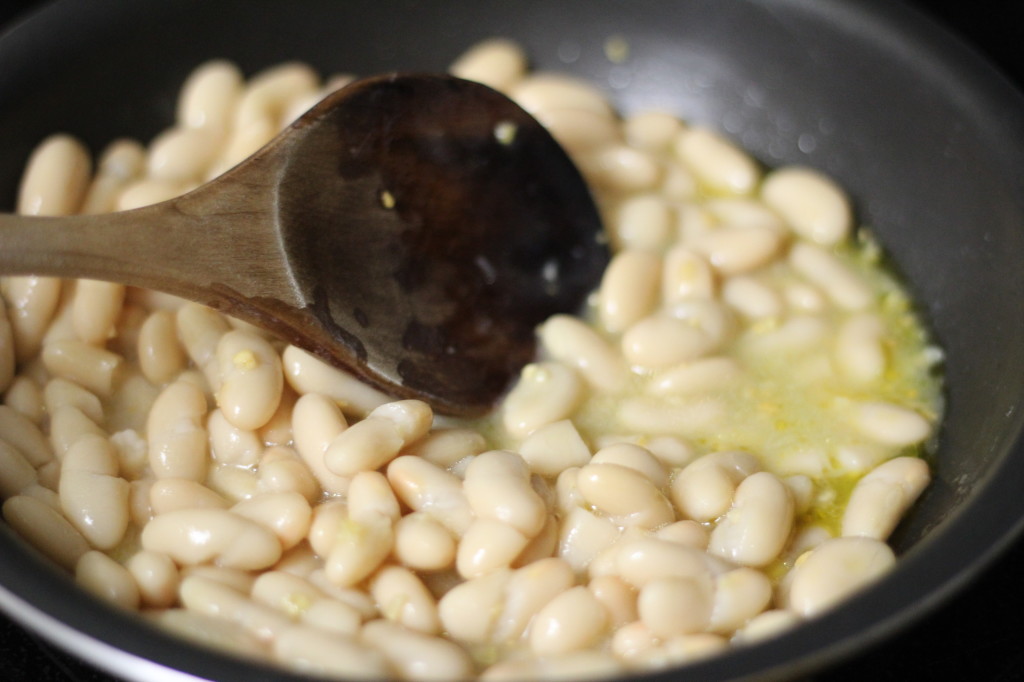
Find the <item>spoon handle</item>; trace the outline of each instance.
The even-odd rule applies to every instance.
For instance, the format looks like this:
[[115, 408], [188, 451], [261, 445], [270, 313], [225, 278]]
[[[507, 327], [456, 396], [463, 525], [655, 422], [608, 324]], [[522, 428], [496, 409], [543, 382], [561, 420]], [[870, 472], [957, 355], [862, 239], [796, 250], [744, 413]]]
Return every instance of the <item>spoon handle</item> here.
[[[298, 306], [302, 298], [283, 259], [265, 189], [248, 182], [234, 182], [221, 179], [213, 190], [202, 187], [186, 195], [154, 205], [117, 213], [60, 217], [42, 217], [0, 214], [0, 275], [40, 275], [108, 280], [163, 291], [229, 311], [248, 299], [270, 296]], [[286, 301], [289, 291], [295, 300]]]

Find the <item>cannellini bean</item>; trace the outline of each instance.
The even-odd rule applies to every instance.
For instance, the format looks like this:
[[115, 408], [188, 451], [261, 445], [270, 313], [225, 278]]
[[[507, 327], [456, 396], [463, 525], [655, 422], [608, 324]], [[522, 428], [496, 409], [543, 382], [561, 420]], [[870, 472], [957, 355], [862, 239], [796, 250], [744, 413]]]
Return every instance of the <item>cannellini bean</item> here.
[[77, 408], [87, 417], [94, 422], [98, 423], [102, 422], [104, 417], [102, 404], [97, 396], [93, 393], [75, 383], [58, 377], [47, 382], [43, 390], [43, 395], [46, 411], [52, 415], [56, 413], [64, 406], [72, 406]]
[[738, 564], [748, 566], [764, 566], [776, 558], [781, 552], [790, 535], [794, 520], [794, 505], [788, 487], [771, 472], [756, 472], [747, 477], [737, 486], [731, 508], [717, 524], [711, 535], [708, 548], [709, 552]]
[[504, 588], [504, 599], [498, 619], [490, 636], [494, 643], [517, 641], [529, 628], [536, 614], [555, 597], [575, 585], [575, 576], [570, 566], [559, 558], [544, 558], [529, 564], [515, 571], [509, 576]]
[[109, 550], [118, 545], [124, 537], [129, 524], [129, 483], [118, 475], [118, 463], [116, 454], [108, 439], [90, 434], [83, 436], [72, 444], [65, 454], [62, 463], [59, 487], [61, 507], [65, 515], [94, 548]]
[[186, 367], [186, 355], [177, 338], [174, 313], [167, 310], [156, 310], [148, 316], [139, 331], [137, 353], [141, 370], [147, 379], [157, 385], [169, 382]]
[[295, 447], [323, 489], [330, 494], [343, 494], [347, 491], [351, 477], [338, 475], [328, 469], [324, 461], [324, 456], [328, 448], [334, 440], [348, 425], [338, 405], [328, 397], [318, 393], [309, 393], [298, 398], [292, 413], [292, 426]]
[[717, 518], [727, 511], [732, 501], [734, 493], [740, 482], [748, 476], [760, 470], [760, 464], [756, 457], [748, 453], [740, 451], [724, 451], [706, 455], [696, 460], [677, 474], [672, 483], [671, 494], [673, 503], [686, 516], [697, 521], [709, 521]]
[[433, 429], [415, 442], [403, 449], [403, 454], [415, 456], [423, 458], [442, 467], [449, 467], [469, 456], [479, 454], [487, 449], [486, 439], [477, 431], [467, 428], [448, 427]]
[[[316, 550], [325, 557], [325, 574], [332, 583], [341, 587], [351, 587], [360, 582], [376, 570], [391, 552], [393, 544], [393, 526], [390, 519], [376, 512], [368, 512], [356, 519], [346, 514], [322, 518], [319, 506], [310, 529], [311, 542]], [[314, 533], [327, 536], [326, 551], [321, 551], [313, 540]]]
[[105, 437], [106, 433], [103, 429], [90, 419], [78, 408], [69, 405], [61, 407], [50, 416], [50, 439], [52, 448], [57, 457], [62, 459], [70, 447], [78, 440], [87, 435]]
[[561, 524], [558, 548], [558, 555], [577, 571], [584, 571], [599, 554], [610, 547], [619, 539], [621, 532], [618, 526], [610, 520], [596, 515], [586, 509], [574, 506], [565, 515]]
[[131, 610], [138, 609], [141, 599], [139, 589], [131, 573], [124, 567], [102, 552], [92, 550], [82, 555], [76, 564], [75, 573], [76, 584], [103, 600], [118, 607]]
[[36, 470], [22, 454], [15, 448], [0, 438], [0, 499], [6, 499], [19, 493], [26, 488], [38, 482], [38, 476]]
[[435, 599], [417, 575], [405, 567], [393, 566], [385, 566], [373, 575], [369, 582], [369, 591], [378, 605], [379, 612], [387, 619], [411, 630], [431, 635], [440, 633], [441, 627]]
[[724, 302], [745, 317], [756, 320], [768, 318], [777, 318], [783, 313], [784, 306], [781, 296], [769, 285], [757, 279], [753, 276], [739, 275], [728, 278], [722, 285], [722, 298]]
[[585, 586], [575, 586], [561, 593], [553, 599], [536, 614], [530, 628], [529, 641], [531, 649], [538, 655], [565, 653], [584, 649], [593, 644], [604, 632], [608, 624], [608, 616], [603, 606]]
[[705, 234], [693, 244], [694, 248], [704, 255], [712, 266], [719, 272], [725, 275], [733, 275], [749, 272], [768, 264], [779, 254], [783, 241], [779, 232], [769, 227], [753, 226], [749, 227], [722, 227]]
[[147, 615], [156, 626], [164, 629], [169, 633], [179, 636], [187, 641], [191, 641], [249, 658], [259, 660], [266, 657], [265, 646], [257, 637], [237, 623], [181, 608], [148, 611]]
[[61, 290], [61, 282], [58, 278], [30, 276], [0, 278], [0, 289], [7, 305], [7, 314], [17, 362], [25, 362], [37, 354], [41, 346], [43, 338], [59, 305]]
[[149, 414], [146, 427], [149, 443], [149, 462], [155, 476], [202, 480], [208, 469], [207, 457], [208, 435], [203, 423], [207, 410], [206, 398], [201, 389], [192, 383], [180, 379], [164, 388], [154, 403]]
[[502, 567], [508, 567], [523, 551], [531, 539], [509, 524], [486, 518], [474, 521], [469, 527], [459, 542], [456, 558], [456, 568], [459, 574], [466, 578], [478, 577]]
[[88, 186], [92, 165], [88, 151], [82, 143], [69, 135], [55, 134], [45, 139], [34, 149], [27, 162], [25, 171], [21, 179], [17, 201], [17, 212], [26, 215], [55, 216], [68, 215], [78, 212]]
[[[4, 376], [0, 376], [0, 390], [3, 396], [3, 404], [9, 407], [34, 423], [40, 423], [45, 413], [45, 405], [42, 391], [35, 381], [24, 376], [20, 375], [9, 379], [7, 384], [3, 383]], [[0, 339], [0, 354], [3, 353], [2, 344], [4, 340]], [[2, 311], [0, 311], [0, 326], [2, 326]], [[0, 375], [5, 371], [0, 367]], [[13, 365], [13, 352], [10, 357]], [[0, 363], [4, 362], [0, 358]]]
[[793, 245], [788, 259], [794, 269], [812, 284], [820, 288], [828, 298], [843, 309], [855, 311], [865, 309], [871, 302], [874, 296], [868, 285], [850, 268], [835, 255], [818, 246], [802, 242]]
[[691, 395], [724, 390], [736, 385], [743, 375], [743, 371], [734, 359], [727, 357], [707, 357], [680, 364], [655, 375], [647, 390], [654, 395]]
[[188, 356], [197, 367], [201, 369], [211, 389], [215, 391], [219, 387], [220, 375], [218, 370], [217, 349], [221, 337], [229, 331], [230, 327], [221, 314], [207, 307], [194, 303], [186, 303], [177, 310], [175, 317], [179, 337]]
[[883, 541], [887, 539], [910, 506], [915, 502], [931, 479], [928, 466], [923, 460], [913, 457], [898, 457], [880, 465], [867, 474], [856, 484], [845, 509], [842, 520], [842, 535], [868, 537]]
[[309, 353], [294, 346], [289, 346], [281, 353], [285, 379], [301, 395], [309, 393], [320, 393], [334, 400], [345, 411], [362, 417], [375, 408], [389, 401], [387, 396], [359, 381], [351, 375], [329, 365]]
[[787, 167], [773, 171], [766, 176], [761, 187], [761, 197], [765, 203], [781, 215], [795, 232], [804, 239], [826, 246], [834, 245], [845, 239], [852, 229], [852, 212], [846, 195], [833, 181], [813, 169], [798, 167]]
[[72, 312], [74, 329], [79, 339], [87, 343], [101, 344], [114, 335], [115, 326], [122, 309], [126, 289], [122, 284], [89, 280], [79, 280], [75, 289]]
[[241, 626], [261, 641], [269, 642], [281, 635], [292, 626], [291, 620], [285, 615], [271, 608], [254, 601], [244, 592], [217, 580], [199, 574], [186, 576], [181, 582], [179, 592], [181, 604], [190, 611], [209, 616], [213, 616]]
[[621, 139], [621, 133], [615, 121], [607, 116], [585, 109], [563, 109], [549, 109], [536, 112], [535, 117], [548, 131], [563, 148], [572, 155], [579, 155], [594, 151], [602, 147], [619, 143]]
[[617, 658], [630, 662], [638, 660], [659, 645], [659, 640], [649, 628], [642, 621], [636, 620], [619, 627], [613, 634], [610, 645], [611, 649]]
[[159, 180], [174, 182], [189, 182], [200, 181], [205, 177], [208, 167], [213, 163], [220, 148], [221, 137], [214, 131], [196, 127], [171, 127], [154, 138], [150, 145], [147, 160], [147, 168], [149, 177]]
[[500, 91], [507, 92], [525, 76], [527, 67], [527, 58], [521, 46], [510, 40], [499, 38], [492, 38], [478, 43], [462, 54], [449, 68], [450, 73], [457, 77], [482, 83]]
[[694, 633], [674, 636], [665, 640], [658, 646], [639, 655], [634, 662], [639, 668], [650, 670], [658, 670], [682, 665], [723, 653], [728, 647], [728, 640], [719, 635], [708, 633]]
[[396, 559], [413, 570], [434, 571], [443, 569], [452, 565], [456, 555], [456, 542], [450, 531], [436, 519], [425, 513], [414, 512], [401, 517], [397, 522], [394, 529], [395, 540], [393, 551]]
[[118, 371], [125, 360], [119, 354], [77, 340], [67, 339], [46, 344], [42, 353], [43, 363], [52, 374], [72, 381], [101, 396], [109, 396], [114, 389]]
[[504, 401], [502, 407], [502, 420], [506, 429], [514, 436], [525, 437], [545, 426], [565, 419], [572, 413], [583, 399], [583, 382], [575, 370], [559, 362], [541, 362], [525, 365], [517, 382]]
[[668, 476], [660, 461], [645, 448], [635, 444], [627, 443], [617, 443], [600, 448], [590, 461], [595, 464], [613, 464], [635, 470], [647, 478], [656, 488], [661, 489], [668, 483]]
[[46, 502], [34, 496], [26, 494], [18, 494], [6, 500], [2, 507], [3, 517], [14, 531], [33, 546], [60, 566], [69, 571], [73, 571], [80, 557], [90, 550], [89, 543], [59, 511]]
[[178, 96], [176, 118], [179, 125], [216, 131], [227, 130], [234, 108], [242, 90], [243, 77], [237, 66], [225, 60], [213, 60], [204, 63], [192, 71], [184, 83]]
[[661, 296], [665, 303], [672, 304], [685, 300], [710, 298], [715, 292], [715, 275], [705, 257], [691, 249], [676, 245], [665, 253], [662, 270]]
[[466, 499], [478, 518], [489, 519], [508, 524], [529, 538], [535, 536], [541, 529], [546, 521], [547, 511], [544, 501], [534, 490], [530, 481], [530, 472], [523, 458], [515, 453], [504, 451], [491, 451], [477, 456], [471, 461], [466, 471], [463, 485]]
[[709, 541], [709, 532], [705, 527], [695, 521], [687, 519], [676, 522], [660, 528], [654, 533], [654, 537], [699, 549], [706, 549]]
[[615, 255], [606, 269], [600, 286], [598, 310], [601, 322], [608, 331], [615, 333], [623, 331], [650, 313], [655, 303], [660, 274], [661, 260], [653, 253], [636, 249], [627, 249]]
[[288, 491], [284, 492], [266, 492], [238, 502], [230, 509], [233, 513], [253, 521], [272, 531], [280, 541], [283, 549], [287, 550], [296, 545], [306, 537], [311, 523], [312, 510], [306, 498], [298, 492]]
[[281, 545], [274, 533], [257, 523], [227, 510], [217, 509], [181, 509], [157, 516], [146, 525], [141, 534], [141, 542], [144, 549], [167, 554], [180, 564], [197, 564], [212, 562], [219, 566], [249, 570], [258, 570], [273, 565], [281, 556]]
[[619, 523], [644, 528], [654, 528], [675, 521], [674, 512], [668, 500], [646, 476], [635, 469], [608, 463], [591, 463], [580, 469], [577, 484], [583, 497], [587, 502]]
[[374, 512], [391, 519], [395, 523], [401, 515], [398, 501], [384, 475], [375, 471], [357, 473], [352, 479], [348, 493], [348, 503], [349, 511], [352, 516], [357, 517], [365, 513]]
[[234, 125], [238, 128], [243, 128], [252, 121], [266, 119], [277, 121], [293, 102], [319, 90], [319, 77], [310, 66], [297, 62], [286, 62], [268, 68], [252, 76], [243, 90], [234, 113]]
[[719, 134], [706, 128], [693, 127], [682, 129], [673, 144], [675, 153], [680, 159], [698, 178], [700, 182], [709, 188], [712, 192], [742, 195], [752, 192], [760, 178], [760, 172], [755, 161]]
[[761, 571], [746, 567], [742, 567], [722, 574], [715, 578], [713, 605], [710, 615], [708, 629], [723, 634], [732, 633], [763, 611], [772, 601], [773, 589], [770, 579]]
[[155, 204], [174, 198], [183, 194], [189, 189], [190, 185], [174, 181], [143, 178], [132, 182], [126, 185], [118, 197], [115, 208], [119, 211], [125, 211]]
[[613, 215], [611, 228], [616, 241], [624, 250], [619, 253], [631, 251], [648, 252], [649, 257], [653, 258], [654, 254], [649, 252], [663, 249], [673, 241], [674, 234], [675, 218], [672, 209], [665, 199], [653, 193], [645, 193], [631, 196], [622, 201]]
[[912, 409], [891, 403], [880, 401], [869, 401], [854, 406], [852, 413], [853, 424], [861, 434], [880, 444], [901, 447], [917, 444], [928, 438], [931, 433], [931, 424], [926, 418]]
[[[612, 144], [586, 154], [579, 155], [576, 160], [581, 171], [593, 186], [601, 187], [611, 192], [636, 193], [652, 190], [663, 177], [663, 166], [654, 155], [622, 144]], [[647, 240], [657, 236], [654, 232], [643, 231], [642, 237]], [[641, 244], [631, 244], [637, 247]]]
[[399, 454], [405, 442], [397, 426], [393, 421], [379, 417], [367, 417], [341, 432], [330, 444], [324, 454], [324, 463], [328, 470], [338, 476], [350, 477], [361, 471], [371, 471], [385, 465]]
[[621, 424], [632, 430], [659, 435], [674, 434], [689, 437], [711, 434], [724, 415], [726, 408], [722, 401], [710, 396], [696, 397], [686, 401], [675, 401], [670, 404], [649, 396], [638, 396], [623, 399], [619, 406], [617, 418]]
[[639, 321], [630, 327], [622, 336], [622, 354], [630, 364], [651, 368], [663, 368], [699, 357], [709, 350], [710, 344], [707, 336], [704, 332], [687, 321], [664, 315], [653, 315]]
[[0, 405], [0, 437], [19, 452], [32, 466], [38, 468], [53, 460], [52, 448], [38, 426], [23, 415], [17, 412], [7, 405]]
[[789, 610], [781, 609], [777, 609], [764, 612], [754, 617], [741, 628], [737, 630], [733, 636], [733, 642], [740, 644], [750, 644], [763, 641], [778, 636], [801, 622], [801, 617]]
[[212, 410], [206, 423], [206, 428], [209, 440], [210, 454], [217, 463], [240, 466], [250, 466], [256, 463], [263, 451], [263, 443], [255, 431], [242, 429], [230, 422], [220, 408]]
[[790, 573], [790, 582], [786, 606], [802, 616], [810, 617], [825, 611], [850, 595], [877, 580], [891, 569], [895, 561], [894, 552], [883, 542], [867, 537], [845, 537], [827, 540], [808, 553], [799, 558]]
[[510, 95], [522, 108], [531, 113], [554, 109], [585, 109], [597, 114], [613, 117], [614, 115], [606, 98], [599, 90], [589, 83], [573, 77], [554, 73], [535, 73], [522, 80], [512, 90]]
[[435, 518], [456, 535], [461, 536], [472, 522], [474, 515], [463, 489], [462, 481], [451, 473], [424, 460], [407, 455], [398, 457], [388, 465], [386, 475], [397, 497], [410, 509], [426, 513]]
[[444, 631], [455, 640], [470, 643], [484, 643], [491, 640], [492, 634], [504, 607], [505, 591], [513, 572], [507, 569], [500, 569], [488, 574], [459, 583], [443, 595], [438, 602], [438, 613]]
[[860, 385], [868, 384], [881, 378], [887, 368], [887, 358], [883, 340], [885, 331], [882, 321], [875, 314], [863, 313], [852, 316], [843, 323], [837, 332], [834, 350], [836, 362], [845, 377]]
[[376, 620], [366, 624], [361, 633], [361, 639], [382, 654], [402, 679], [411, 680], [470, 679], [474, 674], [474, 666], [467, 652], [454, 643], [438, 637], [427, 636], [383, 620]]
[[180, 578], [178, 568], [167, 554], [145, 550], [141, 550], [132, 555], [125, 565], [137, 584], [141, 603], [146, 606], [156, 608], [167, 608], [173, 605], [176, 600]]
[[259, 493], [295, 493], [301, 495], [311, 505], [317, 504], [322, 495], [322, 491], [309, 468], [292, 449], [284, 446], [274, 446], [267, 449], [260, 458], [257, 467], [257, 489]]
[[713, 574], [724, 572], [725, 568], [724, 562], [700, 550], [673, 542], [654, 538], [642, 538], [640, 539], [626, 540], [616, 546], [614, 557], [616, 573], [633, 586], [640, 589], [653, 580], [670, 577], [676, 577], [700, 580], [708, 580]]
[[393, 674], [385, 658], [376, 649], [368, 647], [357, 639], [307, 626], [295, 625], [282, 631], [274, 640], [272, 645], [274, 658], [280, 663], [306, 674], [322, 675], [363, 679], [387, 679]]
[[533, 473], [554, 479], [563, 470], [584, 465], [590, 460], [591, 454], [589, 448], [571, 420], [561, 420], [541, 427], [531, 433], [520, 445], [518, 451]]
[[632, 146], [643, 149], [652, 150], [663, 150], [669, 147], [684, 126], [680, 119], [671, 113], [660, 111], [647, 111], [630, 114], [626, 117], [623, 123], [623, 132], [628, 143]]
[[146, 156], [144, 148], [137, 141], [129, 139], [119, 139], [110, 143], [101, 154], [98, 160], [96, 173], [85, 195], [80, 212], [84, 214], [97, 214], [115, 211], [120, 193], [125, 186], [139, 177], [145, 168]]
[[227, 420], [239, 428], [251, 430], [258, 429], [267, 423], [274, 414], [281, 398], [283, 387], [283, 378], [280, 357], [267, 340], [255, 334], [237, 330], [232, 330], [222, 335], [217, 345], [216, 354], [221, 380], [216, 396], [217, 404]]
[[639, 593], [637, 601], [637, 610], [640, 619], [656, 637], [666, 638], [678, 635], [699, 632], [705, 629], [709, 624], [713, 607], [713, 596], [706, 581], [682, 577], [665, 577], [652, 580], [643, 586]]
[[595, 577], [588, 583], [587, 587], [604, 607], [609, 616], [610, 625], [614, 629], [636, 620], [638, 616], [637, 611], [637, 592], [627, 583], [617, 576], [607, 575]]

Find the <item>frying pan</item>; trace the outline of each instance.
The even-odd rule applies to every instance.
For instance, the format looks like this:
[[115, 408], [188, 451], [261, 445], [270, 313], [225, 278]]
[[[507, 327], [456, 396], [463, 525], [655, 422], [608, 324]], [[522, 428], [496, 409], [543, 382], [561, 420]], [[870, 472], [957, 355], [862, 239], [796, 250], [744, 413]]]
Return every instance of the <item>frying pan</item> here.
[[[936, 479], [892, 538], [902, 561], [889, 576], [847, 604], [777, 639], [651, 679], [772, 678], [808, 674], [885, 638], [924, 616], [968, 582], [1019, 533], [1024, 517], [1024, 288], [1024, 182], [1024, 97], [978, 56], [910, 8], [883, 0], [848, 2], [817, 0], [561, 0], [478, 0], [472, 3], [349, 1], [189, 0], [65, 0], [48, 6], [0, 42], [0, 209], [11, 210], [19, 172], [34, 144], [50, 131], [71, 131], [96, 149], [119, 135], [149, 139], [171, 121], [177, 87], [195, 64], [212, 57], [231, 57], [247, 72], [288, 59], [307, 60], [323, 72], [350, 71], [366, 74], [398, 69], [441, 70], [466, 47], [485, 37], [502, 34], [522, 42], [538, 67], [568, 71], [604, 86], [622, 112], [659, 107], [723, 131], [768, 166], [796, 163], [819, 167], [850, 191], [860, 220], [876, 232], [947, 353], [948, 411], [934, 465]], [[187, 646], [93, 600], [0, 525], [0, 607], [25, 626], [108, 671], [138, 680], [296, 680], [217, 652]], [[608, 61], [601, 48], [612, 35], [628, 42], [630, 58], [622, 64]]]

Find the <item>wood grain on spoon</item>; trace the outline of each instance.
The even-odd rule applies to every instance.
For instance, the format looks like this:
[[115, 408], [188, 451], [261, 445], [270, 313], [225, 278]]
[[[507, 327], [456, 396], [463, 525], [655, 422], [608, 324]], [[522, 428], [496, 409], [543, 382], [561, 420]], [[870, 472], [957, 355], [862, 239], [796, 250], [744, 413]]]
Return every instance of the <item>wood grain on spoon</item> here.
[[54, 218], [0, 215], [0, 272], [111, 280], [175, 294], [258, 324], [396, 396], [423, 398], [443, 413], [465, 415], [486, 413], [535, 353], [534, 327], [555, 312], [575, 312], [598, 282], [608, 258], [596, 209], [580, 173], [543, 127], [510, 100], [486, 86], [446, 76], [392, 75], [360, 80], [329, 96], [247, 161], [204, 186], [170, 201], [122, 213]]

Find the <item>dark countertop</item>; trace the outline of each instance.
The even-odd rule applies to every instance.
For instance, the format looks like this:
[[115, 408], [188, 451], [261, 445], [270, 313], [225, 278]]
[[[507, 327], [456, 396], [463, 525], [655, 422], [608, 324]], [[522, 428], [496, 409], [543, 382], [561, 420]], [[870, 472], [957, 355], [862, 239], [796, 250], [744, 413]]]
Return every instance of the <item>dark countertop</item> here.
[[[966, 679], [996, 682], [1024, 679], [1024, 592], [1019, 575], [1024, 574], [1024, 540], [1019, 540], [969, 587], [937, 611], [891, 640], [813, 678], [825, 682], [850, 682], [869, 679], [878, 682], [924, 679]], [[923, 7], [985, 54], [1024, 89], [1024, 25], [1016, 20], [1022, 0], [987, 0], [982, 3], [916, 0], [913, 4]], [[114, 678], [101, 673], [41, 641], [0, 615], [0, 678], [12, 682], [111, 682]], [[37, 4], [38, 0], [0, 0], [0, 30], [14, 17]]]

